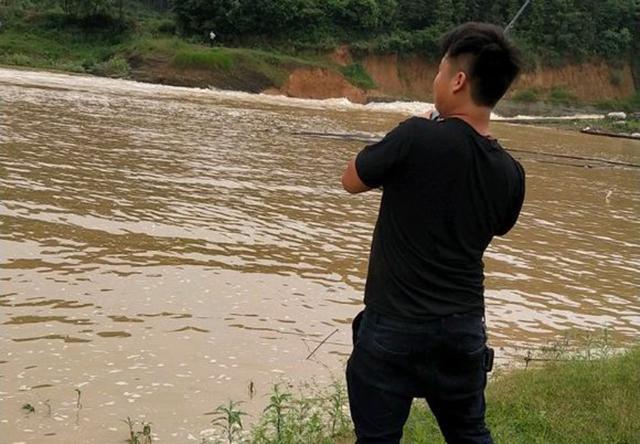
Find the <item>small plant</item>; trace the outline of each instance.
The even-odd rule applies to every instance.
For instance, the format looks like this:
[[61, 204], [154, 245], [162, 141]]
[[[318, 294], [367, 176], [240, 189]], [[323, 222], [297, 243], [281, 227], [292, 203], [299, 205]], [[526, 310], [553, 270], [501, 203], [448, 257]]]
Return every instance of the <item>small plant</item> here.
[[344, 385], [339, 381], [335, 380], [332, 386], [333, 390], [318, 389], [315, 384], [307, 384], [297, 395], [282, 390], [280, 385], [274, 385], [270, 399], [270, 403], [265, 410], [260, 422], [252, 430], [252, 443], [261, 444], [334, 443], [341, 438], [351, 436], [351, 422], [346, 409], [346, 391]]
[[34, 413], [35, 413], [35, 408], [29, 403], [27, 403], [22, 406], [22, 410], [26, 412], [27, 414]]
[[270, 404], [264, 409], [264, 413], [266, 413], [270, 423], [274, 426], [278, 442], [282, 442], [283, 430], [283, 424], [285, 420], [285, 416], [290, 407], [287, 403], [291, 400], [292, 394], [285, 392], [281, 392], [278, 384], [275, 384], [270, 399]]
[[214, 412], [218, 415], [211, 421], [214, 426], [220, 427], [224, 433], [227, 439], [229, 444], [236, 442], [240, 442], [241, 435], [243, 430], [243, 426], [241, 418], [248, 414], [236, 408], [242, 402], [235, 402], [230, 400], [228, 405], [219, 405]]
[[135, 422], [129, 417], [127, 417], [126, 420], [121, 420], [128, 425], [129, 429], [129, 433], [130, 437], [126, 440], [130, 444], [152, 444], [151, 428], [151, 424], [143, 421], [141, 423], [142, 427], [141, 431], [134, 431]]
[[350, 428], [351, 421], [349, 416], [345, 412], [345, 408], [348, 404], [348, 397], [344, 386], [339, 380], [334, 380], [332, 384], [333, 391], [329, 394], [330, 408], [329, 412], [330, 422], [330, 428], [332, 436], [343, 433]]

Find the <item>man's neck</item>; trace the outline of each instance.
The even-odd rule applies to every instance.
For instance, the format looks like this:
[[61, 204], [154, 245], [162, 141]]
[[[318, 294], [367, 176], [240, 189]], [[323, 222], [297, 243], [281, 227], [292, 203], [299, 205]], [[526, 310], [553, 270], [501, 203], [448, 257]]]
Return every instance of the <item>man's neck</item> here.
[[463, 120], [477, 132], [484, 137], [491, 137], [489, 126], [490, 126], [490, 121], [491, 109], [482, 107], [470, 107], [466, 108], [461, 108], [456, 110], [451, 113], [448, 113], [442, 117], [457, 118]]

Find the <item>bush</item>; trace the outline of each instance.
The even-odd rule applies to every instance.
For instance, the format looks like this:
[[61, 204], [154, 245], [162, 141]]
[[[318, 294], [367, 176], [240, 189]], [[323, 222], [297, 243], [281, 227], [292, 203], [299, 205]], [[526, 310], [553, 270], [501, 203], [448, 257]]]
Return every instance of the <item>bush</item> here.
[[569, 105], [573, 104], [577, 102], [577, 98], [563, 87], [555, 87], [551, 89], [548, 95], [548, 98], [550, 102], [557, 104], [565, 105]]
[[170, 18], [162, 18], [158, 19], [154, 18], [146, 21], [144, 28], [153, 35], [158, 35], [156, 36], [165, 35], [175, 35], [177, 30], [175, 21]]
[[539, 101], [539, 90], [533, 89], [528, 89], [520, 90], [516, 91], [513, 95], [512, 100], [519, 102], [529, 103]]
[[624, 99], [613, 99], [605, 101], [599, 102], [596, 106], [600, 109], [608, 111], [623, 111], [629, 113], [640, 112], [640, 91], [638, 91], [633, 95]]
[[0, 54], [0, 63], [8, 65], [23, 66], [35, 66], [32, 58], [26, 55], [17, 53], [11, 54]]
[[128, 77], [130, 71], [130, 67], [127, 61], [123, 58], [119, 56], [115, 56], [108, 60], [107, 61], [95, 64], [90, 70], [93, 74], [109, 77], [123, 78]]

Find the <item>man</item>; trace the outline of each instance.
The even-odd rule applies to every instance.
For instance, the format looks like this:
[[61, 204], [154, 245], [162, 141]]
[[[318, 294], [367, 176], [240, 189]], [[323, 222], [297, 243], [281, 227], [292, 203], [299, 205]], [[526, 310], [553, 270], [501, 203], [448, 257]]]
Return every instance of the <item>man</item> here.
[[342, 179], [343, 187], [352, 194], [383, 186], [382, 200], [372, 242], [364, 300], [366, 307], [353, 322], [354, 348], [347, 365], [346, 373], [351, 412], [358, 443], [398, 443], [414, 397], [425, 398], [448, 443], [491, 443], [492, 439], [485, 423], [484, 389], [493, 358], [493, 350], [487, 347], [484, 326], [483, 254], [494, 235], [504, 235], [515, 225], [524, 199], [524, 170], [489, 133], [490, 111], [505, 93], [519, 72], [520, 64], [515, 48], [507, 41], [501, 28], [489, 24], [467, 23], [456, 28], [443, 38], [441, 63], [433, 84], [434, 103], [440, 116], [436, 121], [415, 117], [402, 123], [378, 143], [365, 147], [348, 165]]

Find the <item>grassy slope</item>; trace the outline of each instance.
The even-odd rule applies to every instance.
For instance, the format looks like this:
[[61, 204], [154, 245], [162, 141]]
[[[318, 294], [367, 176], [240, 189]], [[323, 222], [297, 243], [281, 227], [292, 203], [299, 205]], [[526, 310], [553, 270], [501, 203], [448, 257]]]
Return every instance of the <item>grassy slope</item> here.
[[341, 74], [357, 87], [372, 88], [376, 86], [359, 64], [343, 68], [321, 56], [312, 54], [292, 55], [257, 49], [217, 47], [213, 48], [161, 32], [153, 28], [154, 20], [143, 21], [135, 30], [122, 33], [113, 33], [108, 30], [84, 30], [77, 27], [61, 25], [61, 17], [41, 16], [27, 20], [11, 22], [0, 34], [0, 64], [76, 72], [83, 72], [101, 75], [197, 86], [213, 85], [218, 87], [239, 89], [255, 92], [270, 87], [281, 87], [292, 70], [302, 67], [327, 69]]
[[164, 37], [160, 38], [140, 37], [132, 40], [119, 48], [120, 53], [135, 64], [135, 60], [141, 60], [143, 65], [150, 60], [160, 60], [168, 70], [189, 71], [198, 70], [217, 74], [223, 77], [235, 78], [239, 76], [260, 77], [264, 83], [263, 88], [270, 86], [281, 87], [291, 70], [300, 67], [313, 67], [329, 69], [336, 69], [332, 65], [318, 57], [296, 57], [283, 54], [255, 49], [216, 47], [212, 48], [187, 42], [177, 37]]
[[[640, 346], [635, 346], [624, 354], [603, 359], [561, 361], [548, 363], [540, 368], [514, 371], [494, 377], [487, 387], [487, 420], [495, 442], [513, 444], [600, 444], [640, 444], [640, 389]], [[271, 397], [272, 404], [277, 404], [283, 413], [277, 415], [270, 406], [251, 434], [250, 442], [258, 444], [292, 444], [302, 442], [345, 444], [355, 442], [350, 422], [341, 406], [347, 401], [342, 382], [336, 382], [331, 390], [312, 397], [304, 396], [297, 398], [290, 393], [274, 391]], [[403, 444], [443, 444], [444, 440], [434, 419], [422, 400], [416, 400], [404, 429]], [[276, 421], [280, 425], [282, 432], [279, 438], [275, 430]], [[568, 359], [566, 355], [557, 357]]]
[[[280, 87], [293, 69], [301, 67], [324, 68], [341, 74], [354, 86], [367, 90], [377, 87], [364, 68], [358, 62], [343, 68], [316, 53], [288, 55], [272, 49], [268, 50], [218, 47], [214, 49], [174, 36], [170, 25], [168, 31], [162, 27], [173, 23], [164, 15], [145, 11], [136, 13], [140, 21], [127, 32], [114, 32], [92, 28], [86, 30], [65, 21], [64, 16], [55, 13], [35, 15], [6, 22], [0, 36], [0, 64], [78, 72], [86, 72], [104, 76], [132, 78], [146, 81], [196, 86], [212, 86], [256, 92], [271, 87]], [[511, 101], [519, 107], [527, 108], [530, 104], [548, 103], [549, 107], [584, 106], [562, 88], [556, 88], [547, 93], [533, 89], [518, 91]], [[615, 110], [640, 111], [640, 93], [626, 99], [597, 104], [599, 109], [607, 111]]]
[[[488, 415], [487, 420], [496, 442], [513, 444], [550, 443], [582, 444], [593, 443], [640, 443], [640, 348], [636, 347], [625, 355], [604, 360], [563, 362], [548, 365], [541, 369], [521, 370], [499, 377], [490, 383], [487, 390]], [[406, 427], [403, 443], [444, 443], [431, 414], [421, 404], [415, 404]]]

